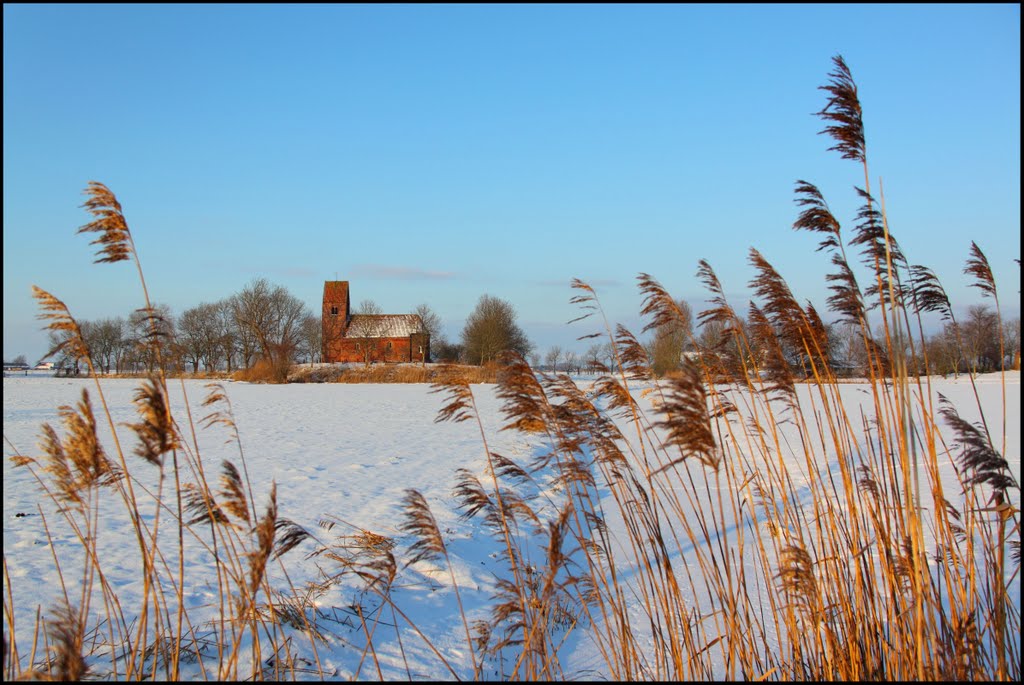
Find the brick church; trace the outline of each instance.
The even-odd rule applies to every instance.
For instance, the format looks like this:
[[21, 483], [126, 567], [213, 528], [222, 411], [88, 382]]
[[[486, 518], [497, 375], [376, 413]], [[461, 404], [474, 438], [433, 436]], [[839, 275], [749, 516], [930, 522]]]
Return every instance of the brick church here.
[[417, 314], [381, 315], [351, 314], [349, 281], [325, 281], [323, 296], [322, 325], [323, 362], [430, 362], [430, 336], [425, 330], [421, 319]]

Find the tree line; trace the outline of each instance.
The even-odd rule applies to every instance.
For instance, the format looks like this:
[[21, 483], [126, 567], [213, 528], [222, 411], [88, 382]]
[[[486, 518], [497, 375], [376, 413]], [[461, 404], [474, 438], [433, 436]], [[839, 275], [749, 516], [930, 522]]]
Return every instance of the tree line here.
[[[908, 368], [924, 372], [935, 374], [983, 373], [1020, 367], [1020, 317], [1015, 317], [1002, 323], [994, 310], [986, 305], [969, 305], [962, 320], [947, 320], [932, 336], [926, 336], [923, 349], [907, 346], [903, 351]], [[662, 377], [681, 368], [686, 358], [700, 359], [708, 368], [721, 370], [723, 376], [744, 366], [764, 366], [764, 356], [769, 353], [768, 347], [757, 342], [767, 334], [776, 335], [776, 331], [761, 330], [766, 324], [755, 316], [738, 317], [744, 338], [750, 342], [749, 350], [741, 352], [731, 331], [715, 321], [706, 321], [695, 328], [691, 307], [683, 299], [675, 302], [677, 317], [647, 328], [653, 333], [642, 345], [655, 376]], [[865, 343], [874, 349], [887, 347], [882, 329], [877, 331], [866, 341], [859, 325], [841, 322], [821, 324], [822, 347], [831, 368], [841, 375], [855, 377], [867, 375], [869, 362]], [[556, 371], [595, 373], [615, 365], [615, 349], [610, 343], [592, 346], [581, 355], [552, 345], [543, 357], [537, 351], [530, 355], [532, 367]], [[781, 362], [797, 375], [807, 362], [805, 351], [783, 343]]]
[[[261, 360], [277, 368], [296, 363], [313, 363], [322, 361], [322, 317], [282, 286], [259, 277], [237, 293], [217, 301], [198, 304], [176, 315], [165, 303], [132, 312], [129, 316], [78, 321], [82, 337], [93, 363], [101, 373], [150, 373], [159, 365], [167, 372], [231, 372], [250, 368]], [[525, 356], [533, 347], [518, 323], [514, 307], [505, 300], [484, 294], [468, 318], [458, 342], [449, 342], [443, 330], [441, 317], [426, 303], [414, 308], [431, 340], [432, 360], [482, 365], [496, 359], [500, 352], [511, 349]], [[68, 331], [49, 331], [49, 351], [42, 359], [53, 358], [57, 368], [67, 373], [77, 373], [84, 361], [75, 355], [78, 348], [64, 344]], [[380, 314], [382, 310], [373, 300], [365, 300], [352, 310], [354, 314]]]
[[[259, 277], [236, 294], [215, 302], [203, 303], [185, 310], [177, 317], [166, 304], [154, 304], [150, 310], [139, 309], [127, 316], [80, 321], [79, 327], [93, 363], [102, 373], [131, 373], [152, 372], [158, 364], [168, 371], [232, 371], [251, 367], [259, 358], [274, 362], [316, 359], [320, 354], [320, 318], [284, 287]], [[68, 333], [50, 331], [50, 350], [63, 350], [55, 359], [57, 367], [75, 369], [83, 360], [71, 356], [75, 353], [61, 344]]]
[[[154, 305], [152, 311], [138, 310], [127, 316], [80, 322], [81, 332], [94, 364], [102, 373], [141, 373], [154, 371], [158, 363], [167, 371], [233, 373], [263, 360], [278, 368], [321, 361], [322, 339], [321, 317], [285, 288], [258, 277], [236, 294], [214, 302], [198, 304], [175, 316], [167, 305]], [[511, 349], [530, 361], [535, 368], [591, 374], [615, 365], [615, 350], [610, 343], [592, 346], [580, 353], [552, 345], [542, 357], [518, 323], [515, 307], [505, 300], [484, 293], [466, 320], [457, 342], [446, 339], [440, 316], [426, 303], [414, 308], [431, 340], [431, 361], [479, 365], [495, 362], [503, 351]], [[922, 369], [925, 355], [930, 373], [947, 374], [993, 371], [1019, 364], [1020, 317], [1001, 323], [993, 310], [985, 305], [971, 305], [962, 321], [948, 321], [927, 339], [923, 349], [905, 351], [909, 361]], [[686, 357], [700, 356], [705, 362], [725, 367], [744, 363], [732, 337], [711, 321], [695, 327], [691, 307], [683, 300], [677, 300], [677, 318], [648, 327], [652, 335], [642, 344], [656, 376], [660, 377], [679, 369]], [[868, 358], [860, 327], [842, 323], [822, 324], [823, 340], [831, 366], [852, 376], [863, 375]], [[57, 367], [73, 374], [82, 360], [68, 356], [70, 348], [61, 345], [63, 333], [50, 332], [50, 350], [64, 349], [55, 359]], [[801, 350], [786, 350], [784, 362], [796, 370], [804, 363]], [[383, 311], [373, 300], [363, 300], [352, 313], [379, 314]], [[757, 327], [741, 317], [741, 326], [756, 353]], [[154, 338], [162, 344], [159, 356]]]

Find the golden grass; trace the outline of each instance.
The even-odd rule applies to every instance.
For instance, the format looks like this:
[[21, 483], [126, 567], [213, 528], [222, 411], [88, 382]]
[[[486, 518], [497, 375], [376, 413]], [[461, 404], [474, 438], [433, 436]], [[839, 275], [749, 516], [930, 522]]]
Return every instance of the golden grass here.
[[287, 382], [291, 364], [279, 361], [264, 359], [259, 359], [251, 367], [237, 371], [231, 375], [231, 379], [245, 382], [262, 383], [283, 383]]
[[[403, 383], [434, 384], [455, 373], [465, 378], [471, 383], [496, 383], [499, 370], [497, 364], [492, 363], [482, 366], [442, 364], [404, 364], [342, 365], [294, 365], [288, 375], [288, 382], [296, 383], [315, 382], [348, 383]], [[243, 375], [237, 374], [233, 377], [237, 380], [251, 380]]]
[[[393, 638], [407, 657], [399, 624], [408, 626], [453, 678], [478, 677], [496, 667], [506, 679], [563, 680], [577, 675], [562, 668], [560, 649], [572, 632], [585, 627], [603, 659], [603, 675], [619, 680], [1020, 680], [1020, 607], [1010, 603], [1005, 586], [1020, 573], [1019, 485], [1004, 456], [1006, 415], [970, 424], [946, 401], [932, 402], [919, 314], [950, 308], [940, 284], [926, 268], [911, 266], [889, 231], [883, 204], [869, 193], [866, 148], [855, 82], [845, 62], [836, 57], [822, 117], [840, 155], [863, 166], [866, 184], [852, 239], [847, 239], [817, 187], [798, 181], [799, 229], [818, 233], [837, 271], [829, 279], [829, 311], [860, 327], [868, 363], [869, 406], [858, 414], [845, 401], [825, 350], [824, 324], [812, 306], [803, 306], [763, 255], [751, 249], [754, 294], [744, 327], [707, 260], [697, 266], [711, 306], [697, 317], [721, 331], [721, 340], [669, 378], [655, 382], [650, 359], [631, 332], [607, 323], [595, 290], [579, 279], [571, 282], [584, 320], [593, 317], [614, 349], [613, 365], [585, 390], [567, 376], [537, 373], [517, 354], [488, 367], [393, 365], [348, 368], [332, 382], [426, 382], [445, 397], [438, 421], [476, 421], [487, 466], [482, 475], [459, 468], [452, 498], [466, 519], [477, 518], [501, 563], [488, 619], [468, 622], [444, 537], [423, 494], [407, 490], [400, 527], [409, 545], [355, 526], [309, 555], [328, 566], [321, 581], [282, 594], [267, 584], [267, 567], [312, 536], [279, 513], [273, 483], [264, 508], [257, 503], [226, 391], [212, 383], [200, 421], [171, 417], [165, 376], [159, 371], [140, 385], [135, 397], [140, 420], [125, 427], [135, 449], [122, 445], [76, 322], [59, 298], [36, 289], [44, 321], [84, 354], [102, 411], [87, 391], [75, 407], [60, 407], [63, 432], [43, 426], [43, 457], [12, 456], [60, 508], [54, 523], [71, 531], [87, 554], [79, 577], [54, 557], [66, 601], [37, 619], [31, 647], [18, 643], [11, 605], [31, 599], [12, 590], [5, 560], [6, 678], [180, 679], [186, 661], [215, 679], [279, 679], [303, 672], [326, 677], [317, 650], [324, 636], [317, 602], [331, 587], [351, 578], [379, 602], [374, 610], [355, 604], [350, 613], [365, 639], [354, 676], [386, 677], [376, 646]], [[446, 652], [407, 617], [392, 589], [405, 566], [427, 560], [447, 567], [467, 641]], [[104, 577], [99, 498], [116, 498], [131, 518], [142, 564], [140, 606], [126, 607]], [[203, 634], [185, 609], [182, 592], [190, 578], [183, 538], [195, 538], [216, 561], [219, 620]], [[120, 205], [106, 186], [93, 183], [87, 191], [102, 261], [138, 260]], [[505, 429], [531, 433], [534, 448], [529, 464], [492, 452], [475, 403], [477, 383], [496, 383]], [[226, 426], [239, 449], [238, 459], [223, 461], [217, 481], [203, 464], [196, 427]], [[653, 276], [638, 278], [649, 328], [673, 323], [684, 313]], [[965, 272], [998, 309], [998, 293], [984, 254], [973, 244]], [[155, 501], [142, 504], [133, 487], [135, 469], [160, 469]], [[259, 363], [236, 379], [282, 382], [288, 369]], [[845, 252], [857, 247], [871, 277], [862, 289]], [[945, 492], [939, 474], [952, 463], [958, 476], [957, 492]], [[99, 444], [96, 423], [106, 420], [115, 438], [111, 448]], [[453, 650], [469, 653], [472, 673], [457, 672]], [[101, 631], [107, 649], [88, 650], [86, 637]], [[331, 516], [320, 527], [332, 535], [342, 519]], [[635, 400], [640, 381], [650, 409]], [[949, 444], [939, 426], [944, 424], [956, 438]]]

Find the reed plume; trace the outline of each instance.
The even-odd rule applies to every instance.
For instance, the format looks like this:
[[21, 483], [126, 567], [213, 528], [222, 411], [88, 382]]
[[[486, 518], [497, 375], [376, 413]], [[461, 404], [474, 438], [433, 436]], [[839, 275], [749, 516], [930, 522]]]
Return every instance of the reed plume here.
[[[570, 284], [570, 288], [582, 291], [570, 299], [570, 304], [574, 305], [581, 309], [584, 313], [568, 322], [570, 324], [586, 319], [599, 312], [599, 308], [596, 299], [596, 294], [593, 288], [585, 282], [577, 278], [573, 278]], [[579, 337], [580, 340], [596, 337], [600, 334], [595, 333]]]
[[821, 192], [815, 185], [803, 180], [797, 180], [796, 184], [797, 204], [804, 208], [793, 225], [793, 229], [802, 230], [825, 234], [816, 250], [820, 251], [825, 249], [838, 250], [842, 248], [840, 233], [840, 224], [829, 208]]
[[312, 539], [312, 535], [304, 528], [289, 518], [278, 517], [275, 523], [275, 542], [273, 558], [279, 558], [293, 549], [306, 540]]
[[642, 273], [637, 277], [640, 291], [644, 297], [640, 312], [641, 316], [650, 318], [642, 332], [686, 323], [687, 317], [680, 307], [678, 302], [670, 295], [658, 281], [648, 274]]
[[616, 334], [614, 340], [619, 357], [623, 373], [626, 379], [640, 381], [650, 380], [653, 376], [650, 360], [647, 351], [631, 332], [619, 323], [616, 328]]
[[[222, 425], [231, 431], [231, 437], [227, 442], [235, 441], [240, 443], [237, 426], [234, 417], [232, 406], [223, 383], [209, 383], [204, 386], [209, 391], [200, 406], [206, 407], [213, 407], [212, 411], [200, 419], [199, 424], [206, 428], [216, 425]], [[224, 409], [219, 408], [220, 404], [224, 404]]]
[[187, 483], [182, 486], [183, 511], [193, 517], [186, 522], [188, 526], [210, 522], [217, 524], [229, 524], [230, 520], [223, 510], [207, 490], [199, 487], [193, 483]]
[[221, 487], [219, 493], [223, 510], [238, 520], [247, 524], [251, 522], [249, 504], [243, 484], [241, 475], [237, 467], [230, 460], [224, 460], [222, 464]]
[[803, 546], [795, 542], [786, 545], [782, 548], [779, 563], [779, 571], [776, 577], [779, 582], [780, 589], [794, 599], [797, 605], [809, 611], [814, 611], [820, 602], [818, 585], [813, 572], [814, 560]]
[[929, 312], [938, 313], [943, 321], [954, 321], [952, 306], [947, 294], [934, 272], [928, 268], [920, 265], [911, 265], [910, 270], [910, 279], [915, 309], [918, 313]]
[[747, 324], [751, 349], [756, 358], [761, 378], [765, 381], [764, 394], [768, 396], [774, 395], [782, 399], [790, 406], [795, 406], [796, 400], [795, 379], [779, 336], [770, 318], [759, 306], [751, 302], [748, 309]]
[[458, 508], [462, 510], [462, 517], [468, 519], [483, 511], [485, 515], [484, 520], [490, 526], [500, 530], [501, 520], [497, 513], [494, 502], [477, 477], [466, 469], [460, 468], [456, 470], [456, 485], [452, 493], [458, 504]]
[[966, 482], [971, 485], [987, 485], [993, 489], [992, 499], [998, 504], [1005, 503], [1007, 490], [1013, 489], [1020, 490], [1019, 485], [1007, 461], [995, 449], [985, 432], [962, 418], [952, 403], [940, 393], [939, 395], [940, 405], [939, 413], [954, 432], [960, 447], [959, 461], [961, 468], [967, 475]]
[[91, 180], [84, 192], [90, 198], [82, 205], [95, 219], [79, 228], [78, 233], [94, 232], [100, 235], [89, 244], [99, 246], [95, 263], [110, 263], [127, 260], [131, 257], [134, 251], [131, 235], [120, 205], [113, 193], [104, 184]]
[[96, 423], [88, 393], [85, 389], [76, 409], [65, 405], [57, 408], [67, 434], [63, 441], [49, 424], [42, 424], [43, 435], [41, 443], [46, 456], [45, 470], [53, 477], [57, 495], [66, 501], [80, 506], [84, 504], [81, 494], [95, 486], [108, 486], [118, 481], [122, 476], [122, 472], [107, 456], [97, 436]]
[[995, 279], [988, 261], [984, 254], [973, 240], [971, 244], [970, 256], [964, 269], [964, 273], [975, 278], [970, 285], [979, 289], [986, 296], [996, 298], [997, 294]]
[[667, 379], [664, 401], [659, 409], [660, 418], [654, 425], [665, 430], [667, 434], [664, 444], [676, 447], [680, 453], [680, 458], [671, 460], [657, 469], [655, 473], [666, 470], [689, 458], [697, 458], [704, 466], [717, 471], [722, 457], [716, 445], [710, 419], [705, 388], [700, 370], [695, 364], [685, 361], [678, 372]]
[[[253, 550], [246, 553], [248, 568], [247, 599], [250, 603], [254, 603], [254, 599], [263, 581], [267, 563], [274, 551], [278, 512], [276, 493], [276, 484], [272, 484], [267, 507], [265, 514], [258, 520], [253, 530], [256, 544]], [[238, 615], [245, 616], [247, 612], [240, 610]]]
[[42, 358], [46, 359], [60, 353], [71, 359], [90, 358], [89, 350], [79, 325], [68, 309], [65, 303], [48, 292], [32, 285], [32, 293], [42, 311], [36, 317], [49, 322], [42, 329], [50, 331], [57, 342]]
[[414, 540], [408, 549], [411, 556], [406, 563], [407, 566], [423, 560], [434, 560], [438, 557], [446, 555], [446, 551], [439, 527], [422, 493], [415, 489], [407, 489], [404, 499], [405, 518], [399, 529], [414, 536]]
[[697, 278], [712, 295], [710, 302], [714, 307], [701, 311], [697, 319], [703, 324], [709, 322], [717, 322], [731, 324], [736, 320], [735, 312], [725, 297], [724, 290], [719, 279], [710, 264], [701, 258], [698, 262]]
[[51, 666], [47, 674], [37, 674], [31, 679], [50, 680], [69, 682], [82, 682], [89, 674], [89, 667], [82, 654], [84, 643], [85, 627], [83, 615], [77, 609], [65, 604], [54, 610], [47, 622], [47, 633], [51, 642]]
[[[861, 247], [862, 260], [875, 276], [876, 282], [865, 289], [865, 296], [873, 302], [871, 308], [879, 306], [882, 298], [887, 297], [892, 291], [898, 300], [889, 306], [900, 307], [905, 293], [898, 275], [900, 268], [908, 269], [907, 261], [895, 238], [886, 226], [884, 215], [877, 209], [875, 200], [866, 190], [854, 188], [864, 202], [857, 214], [858, 219], [850, 245]], [[892, 268], [890, 277], [890, 262]], [[877, 302], [873, 298], [880, 298]]]
[[[54, 429], [48, 424], [43, 424], [41, 444], [46, 456], [44, 469], [50, 476], [54, 485], [57, 497], [68, 503], [80, 507], [84, 506], [84, 502], [62, 442]], [[30, 459], [21, 463], [32, 463], [35, 461]]]
[[512, 351], [506, 351], [499, 355], [500, 368], [496, 395], [502, 402], [502, 412], [506, 421], [501, 430], [513, 429], [528, 432], [543, 430], [547, 423], [548, 412], [543, 389], [529, 365], [521, 355]]
[[472, 393], [468, 382], [455, 365], [443, 365], [439, 380], [431, 384], [431, 393], [446, 393], [447, 397], [446, 402], [435, 418], [435, 422], [451, 421], [457, 423], [476, 418]]
[[167, 400], [165, 386], [156, 378], [150, 377], [136, 390], [133, 400], [142, 421], [129, 425], [140, 441], [135, 450], [135, 454], [151, 464], [162, 467], [164, 455], [180, 447], [180, 443]]
[[818, 88], [827, 92], [830, 96], [824, 108], [816, 114], [821, 118], [832, 123], [818, 133], [830, 135], [837, 143], [828, 150], [839, 152], [844, 159], [850, 159], [861, 162], [865, 162], [865, 139], [861, 105], [858, 98], [857, 88], [851, 73], [842, 56], [833, 57], [834, 70], [828, 74], [831, 82]]
[[838, 268], [837, 272], [826, 276], [832, 295], [826, 300], [830, 310], [839, 314], [842, 320], [861, 325], [863, 320], [864, 308], [863, 301], [856, 278], [849, 265], [842, 242], [840, 223], [832, 213], [819, 189], [815, 185], [799, 179], [796, 183], [797, 204], [803, 208], [793, 226], [794, 230], [805, 230], [825, 234], [817, 249], [819, 251], [826, 249], [832, 252], [831, 263]]
[[749, 283], [755, 294], [763, 303], [758, 309], [759, 315], [764, 315], [770, 325], [765, 334], [770, 330], [783, 341], [792, 353], [802, 353], [810, 343], [805, 313], [793, 295], [785, 281], [768, 261], [754, 248], [749, 249], [749, 261], [758, 273]]

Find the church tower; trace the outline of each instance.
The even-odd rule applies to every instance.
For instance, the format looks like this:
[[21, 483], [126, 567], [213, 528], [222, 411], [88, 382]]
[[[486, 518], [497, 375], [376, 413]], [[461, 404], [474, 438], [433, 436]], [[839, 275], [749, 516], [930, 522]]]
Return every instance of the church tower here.
[[346, 332], [350, 318], [350, 304], [349, 281], [325, 281], [323, 295], [322, 326], [322, 362], [335, 362], [340, 353], [339, 344]]

